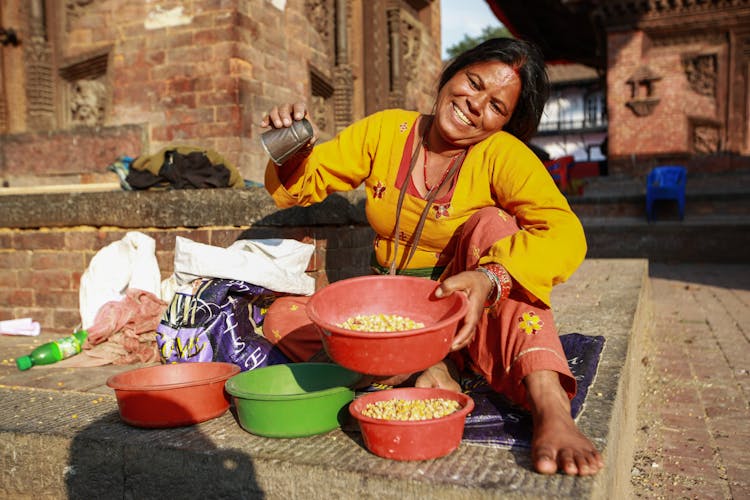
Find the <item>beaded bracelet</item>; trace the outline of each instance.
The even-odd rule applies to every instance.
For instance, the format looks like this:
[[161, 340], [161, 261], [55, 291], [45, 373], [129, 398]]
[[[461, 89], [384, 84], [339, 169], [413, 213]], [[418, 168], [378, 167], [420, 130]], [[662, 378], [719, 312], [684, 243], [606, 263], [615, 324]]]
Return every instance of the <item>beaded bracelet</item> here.
[[492, 283], [493, 287], [486, 300], [485, 308], [492, 308], [501, 301], [506, 299], [509, 295], [512, 287], [512, 278], [502, 265], [495, 263], [491, 263], [478, 267], [475, 270], [484, 273]]

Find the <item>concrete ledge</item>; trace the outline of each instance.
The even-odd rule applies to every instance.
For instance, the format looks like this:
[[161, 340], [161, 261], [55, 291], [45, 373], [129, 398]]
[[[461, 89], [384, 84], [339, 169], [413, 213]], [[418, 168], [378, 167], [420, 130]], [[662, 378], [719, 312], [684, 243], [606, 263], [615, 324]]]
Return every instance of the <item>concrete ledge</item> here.
[[[129, 367], [108, 367], [81, 369], [35, 369], [21, 373], [9, 364], [0, 365], [0, 457], [4, 473], [0, 478], [0, 497], [37, 496], [85, 498], [160, 498], [164, 497], [297, 498], [459, 499], [502, 498], [628, 498], [638, 383], [639, 338], [648, 326], [648, 267], [645, 260], [587, 260], [570, 281], [556, 288], [553, 298], [560, 333], [576, 332], [607, 337], [597, 376], [578, 421], [581, 428], [604, 452], [608, 467], [597, 478], [572, 478], [561, 475], [543, 476], [532, 472], [528, 452], [463, 444], [456, 452], [442, 459], [418, 462], [395, 462], [379, 458], [366, 451], [359, 435], [337, 430], [311, 438], [276, 440], [254, 436], [242, 430], [231, 413], [199, 425], [178, 429], [148, 430], [129, 427], [120, 421], [113, 394], [104, 384], [109, 374]], [[5, 359], [25, 354], [28, 344], [14, 338], [2, 337], [0, 344]]]
[[[137, 228], [268, 227], [367, 226], [364, 208], [365, 198], [362, 190], [332, 195], [322, 203], [311, 207], [278, 210], [264, 188], [156, 191], [128, 191], [32, 194], [0, 196], [0, 227], [12, 229], [67, 228], [79, 226]], [[644, 217], [629, 213], [635, 210], [643, 211], [642, 199], [628, 201], [624, 197], [609, 197], [597, 205], [597, 199], [572, 199], [571, 204], [580, 217], [587, 234], [590, 258], [648, 258], [654, 260], [733, 262], [747, 262], [748, 254], [745, 250], [750, 244], [750, 220], [740, 204], [735, 207], [740, 213], [723, 212], [704, 215], [687, 215], [683, 222], [667, 215], [649, 224]], [[611, 208], [623, 203], [627, 209]]]
[[158, 228], [261, 225], [276, 226], [300, 226], [366, 224], [364, 213], [364, 191], [356, 191], [332, 195], [324, 202], [309, 208], [296, 207], [280, 211], [264, 188], [242, 189], [218, 189], [151, 191], [127, 191], [33, 194], [0, 196], [0, 227], [24, 229], [68, 227], [82, 226], [135, 228], [152, 227]]

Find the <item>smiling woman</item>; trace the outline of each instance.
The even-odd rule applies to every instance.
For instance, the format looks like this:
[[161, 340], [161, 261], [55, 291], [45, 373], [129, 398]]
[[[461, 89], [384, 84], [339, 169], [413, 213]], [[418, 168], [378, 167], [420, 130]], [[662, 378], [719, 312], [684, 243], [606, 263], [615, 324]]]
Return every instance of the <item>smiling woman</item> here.
[[[322, 201], [331, 193], [365, 186], [367, 220], [376, 233], [371, 262], [374, 273], [420, 276], [442, 281], [434, 293], [437, 298], [466, 293], [470, 305], [446, 357], [419, 373], [400, 373], [398, 367], [375, 381], [392, 385], [409, 383], [459, 391], [460, 372], [481, 374], [492, 388], [533, 411], [535, 434], [532, 452], [535, 469], [541, 473], [595, 474], [604, 463], [591, 442], [579, 432], [570, 415], [570, 399], [577, 389], [560, 344], [550, 305], [551, 286], [566, 280], [581, 263], [587, 250], [582, 226], [536, 155], [524, 144], [537, 128], [549, 88], [542, 56], [534, 46], [516, 39], [496, 37], [454, 57], [440, 77], [433, 115], [398, 109], [379, 112], [350, 125], [331, 140], [314, 146], [317, 135], [299, 152], [280, 165], [268, 162], [265, 185], [279, 207], [306, 206]], [[281, 317], [276, 320], [270, 310], [265, 321], [278, 323], [272, 334], [278, 339], [301, 329], [293, 314], [305, 314], [298, 298], [290, 298], [290, 307], [284, 308], [284, 297], [274, 304]], [[261, 120], [261, 127], [285, 128], [309, 115], [305, 102], [274, 106]], [[321, 347], [320, 339], [304, 338], [308, 357]], [[283, 320], [297, 326], [284, 332]]]

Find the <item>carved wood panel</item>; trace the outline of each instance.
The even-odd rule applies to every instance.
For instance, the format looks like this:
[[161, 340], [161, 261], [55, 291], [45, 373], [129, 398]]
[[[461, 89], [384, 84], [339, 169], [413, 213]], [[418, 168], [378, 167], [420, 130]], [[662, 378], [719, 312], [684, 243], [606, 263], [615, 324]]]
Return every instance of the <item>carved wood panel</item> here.
[[52, 51], [47, 34], [45, 8], [43, 0], [31, 0], [31, 6], [29, 18], [29, 34], [24, 45], [24, 56], [26, 63], [27, 123], [30, 130], [47, 130], [53, 128], [55, 124], [55, 108], [54, 75], [52, 61]]
[[390, 72], [388, 60], [388, 27], [386, 15], [388, 0], [373, 0], [363, 3], [363, 18], [369, 21], [364, 24], [364, 67], [365, 89], [365, 115], [384, 109], [388, 106], [388, 97], [390, 90]]
[[698, 94], [716, 98], [718, 76], [717, 69], [717, 58], [716, 54], [699, 54], [697, 55], [688, 55], [683, 57], [683, 65], [686, 76], [691, 89]]

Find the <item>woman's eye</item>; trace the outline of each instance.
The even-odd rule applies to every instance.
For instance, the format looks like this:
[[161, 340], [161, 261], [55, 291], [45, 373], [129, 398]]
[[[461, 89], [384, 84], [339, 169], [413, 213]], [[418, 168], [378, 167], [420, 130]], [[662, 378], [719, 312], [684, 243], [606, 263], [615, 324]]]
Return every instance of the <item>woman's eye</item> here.
[[477, 89], [479, 88], [479, 85], [474, 79], [470, 78], [468, 79], [472, 88]]

